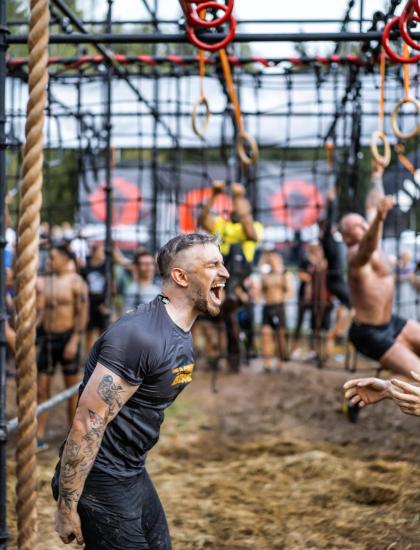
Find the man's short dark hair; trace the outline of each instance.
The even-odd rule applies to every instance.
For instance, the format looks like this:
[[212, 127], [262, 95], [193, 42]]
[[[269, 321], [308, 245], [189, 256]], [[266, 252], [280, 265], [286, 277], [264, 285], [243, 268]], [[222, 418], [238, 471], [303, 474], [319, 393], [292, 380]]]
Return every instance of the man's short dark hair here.
[[214, 244], [218, 247], [219, 241], [218, 237], [210, 235], [198, 233], [191, 233], [189, 234], [181, 234], [168, 241], [158, 252], [157, 261], [159, 272], [164, 280], [169, 278], [172, 265], [177, 254], [184, 250], [196, 245]]
[[50, 250], [57, 250], [61, 255], [65, 256], [70, 260], [76, 261], [75, 260], [75, 255], [73, 251], [69, 247], [68, 243], [64, 242], [54, 242], [51, 247]]
[[134, 254], [133, 261], [135, 265], [139, 264], [141, 259], [145, 257], [151, 257], [154, 261], [154, 255], [150, 252], [146, 250], [144, 250]]

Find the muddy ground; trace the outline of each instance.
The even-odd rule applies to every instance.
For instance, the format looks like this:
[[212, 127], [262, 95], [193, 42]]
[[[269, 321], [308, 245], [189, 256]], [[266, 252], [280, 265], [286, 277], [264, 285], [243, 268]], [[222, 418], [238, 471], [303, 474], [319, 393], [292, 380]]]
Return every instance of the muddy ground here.
[[[193, 382], [168, 412], [159, 444], [149, 456], [148, 467], [167, 512], [175, 550], [225, 549], [258, 550], [291, 549], [420, 549], [420, 419], [404, 416], [389, 401], [363, 411], [357, 424], [350, 424], [341, 412], [341, 385], [350, 375], [339, 368], [316, 369], [313, 365], [288, 363], [282, 375], [259, 373], [257, 364], [238, 375], [220, 374], [217, 394], [210, 392], [210, 375], [197, 371]], [[40, 550], [65, 548], [54, 534], [52, 521], [54, 504], [49, 493], [49, 481], [56, 458], [56, 449], [62, 437], [65, 414], [64, 407], [59, 407], [51, 419], [50, 449], [39, 455], [39, 512]], [[9, 528], [12, 536], [9, 548], [14, 548], [13, 477], [13, 454], [10, 448], [9, 481]], [[9, 403], [13, 403], [12, 385], [9, 394]]]

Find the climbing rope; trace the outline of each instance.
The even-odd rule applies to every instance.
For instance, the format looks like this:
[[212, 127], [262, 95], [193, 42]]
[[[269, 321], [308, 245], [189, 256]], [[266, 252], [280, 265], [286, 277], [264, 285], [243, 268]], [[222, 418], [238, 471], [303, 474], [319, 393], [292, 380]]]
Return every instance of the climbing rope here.
[[48, 57], [48, 29], [49, 17], [48, 0], [31, 0], [30, 30], [28, 39], [29, 53], [29, 96], [27, 105], [26, 138], [22, 168], [22, 181], [19, 210], [18, 239], [16, 267], [16, 307], [17, 313], [16, 336], [16, 368], [19, 432], [16, 454], [17, 470], [16, 505], [18, 529], [18, 539], [17, 543], [19, 550], [35, 550], [37, 545], [36, 482], [36, 407], [37, 401], [36, 388], [35, 337], [36, 307], [36, 283], [38, 259], [38, 234], [42, 196], [43, 140], [44, 113], [47, 97], [46, 91], [48, 79], [47, 65]]
[[[386, 65], [385, 54], [382, 50], [381, 54], [380, 65], [380, 93], [379, 104], [378, 129], [371, 135], [371, 149], [372, 155], [376, 162], [385, 168], [389, 165], [391, 158], [391, 150], [389, 142], [384, 132], [384, 119], [385, 97], [385, 83]], [[384, 150], [383, 155], [380, 155], [377, 144], [379, 140], [383, 143]]]

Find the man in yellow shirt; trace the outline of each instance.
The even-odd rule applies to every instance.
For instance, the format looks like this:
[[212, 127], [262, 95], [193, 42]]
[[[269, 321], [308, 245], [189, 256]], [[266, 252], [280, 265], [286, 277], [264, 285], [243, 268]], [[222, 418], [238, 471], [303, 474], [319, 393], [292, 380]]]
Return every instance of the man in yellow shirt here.
[[246, 191], [244, 185], [235, 182], [231, 186], [231, 190], [233, 205], [233, 211], [231, 214], [231, 219], [227, 220], [220, 216], [214, 216], [211, 211], [215, 200], [218, 195], [226, 192], [226, 187], [224, 183], [220, 181], [213, 181], [212, 195], [204, 206], [199, 219], [200, 225], [210, 233], [219, 236], [221, 240], [221, 244], [220, 249], [223, 256], [228, 257], [232, 245], [237, 244], [241, 244], [243, 253], [245, 258], [249, 263], [253, 262], [256, 248], [258, 243], [262, 240], [263, 234], [263, 225], [259, 222], [253, 220], [252, 209], [249, 201], [246, 197]]
[[[253, 220], [252, 209], [249, 201], [246, 197], [246, 190], [242, 184], [234, 183], [231, 186], [233, 209], [229, 220], [212, 214], [212, 207], [217, 196], [226, 192], [226, 185], [220, 181], [214, 181], [210, 198], [204, 206], [199, 219], [199, 224], [211, 234], [218, 235], [221, 241], [220, 249], [230, 273], [230, 278], [227, 284], [226, 297], [222, 311], [222, 317], [224, 321], [226, 330], [228, 363], [231, 371], [235, 372], [239, 371], [239, 327], [237, 317], [237, 310], [242, 304], [241, 297], [243, 293], [242, 284], [251, 271], [256, 249], [263, 236], [263, 225]], [[214, 358], [213, 363], [217, 364], [221, 348], [220, 338], [214, 338], [213, 341], [219, 341], [218, 349], [208, 350], [210, 356]], [[213, 331], [207, 326], [207, 335]]]

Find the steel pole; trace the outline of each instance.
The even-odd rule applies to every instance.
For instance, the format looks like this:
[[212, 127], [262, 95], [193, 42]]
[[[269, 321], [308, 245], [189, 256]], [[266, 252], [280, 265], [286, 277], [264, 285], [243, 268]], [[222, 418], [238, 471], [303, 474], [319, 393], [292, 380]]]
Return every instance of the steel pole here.
[[8, 537], [6, 499], [7, 455], [6, 398], [6, 355], [5, 322], [7, 318], [5, 296], [5, 272], [4, 253], [6, 245], [5, 233], [6, 225], [6, 218], [5, 203], [7, 188], [5, 150], [6, 146], [5, 123], [5, 95], [6, 73], [7, 27], [6, 0], [0, 0], [0, 550], [6, 549]]

